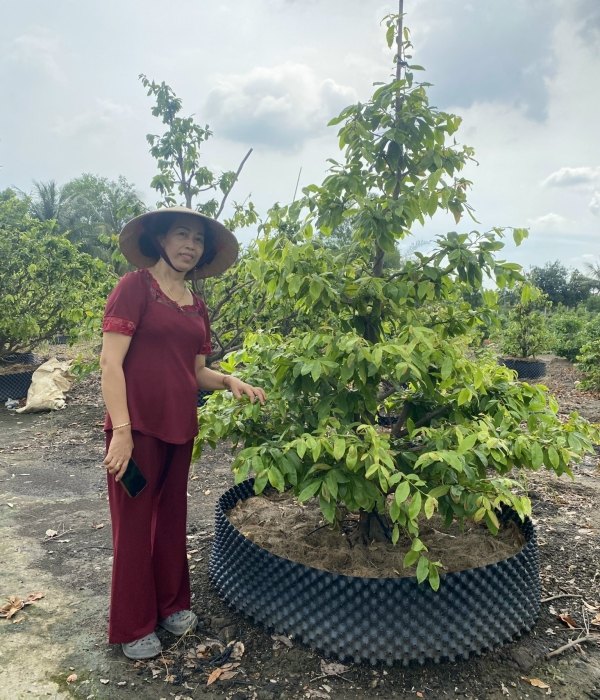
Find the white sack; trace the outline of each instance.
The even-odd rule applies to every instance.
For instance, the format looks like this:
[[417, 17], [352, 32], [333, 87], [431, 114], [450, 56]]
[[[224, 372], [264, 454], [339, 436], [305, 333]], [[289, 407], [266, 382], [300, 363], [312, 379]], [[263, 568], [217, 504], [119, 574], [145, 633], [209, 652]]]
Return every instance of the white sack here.
[[28, 391], [26, 405], [15, 412], [22, 413], [61, 409], [65, 407], [65, 395], [77, 378], [68, 372], [72, 361], [60, 362], [55, 357], [42, 364], [33, 374], [31, 386]]

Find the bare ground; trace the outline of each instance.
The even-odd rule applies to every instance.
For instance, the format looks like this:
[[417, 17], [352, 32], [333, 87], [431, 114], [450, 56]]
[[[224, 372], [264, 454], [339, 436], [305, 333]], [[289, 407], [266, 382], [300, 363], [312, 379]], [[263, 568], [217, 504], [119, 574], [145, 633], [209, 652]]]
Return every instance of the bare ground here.
[[[529, 483], [539, 535], [543, 596], [566, 594], [583, 596], [559, 598], [543, 604], [543, 612], [534, 632], [507, 646], [465, 662], [407, 668], [350, 667], [343, 677], [322, 677], [321, 658], [294, 641], [291, 647], [232, 612], [217, 598], [208, 580], [207, 567], [213, 529], [214, 501], [232, 481], [230, 470], [231, 457], [224, 446], [204, 456], [191, 475], [189, 487], [189, 550], [195, 610], [202, 621], [195, 636], [180, 641], [161, 631], [165, 652], [162, 659], [136, 665], [107, 643], [106, 631], [111, 561], [111, 537], [104, 471], [100, 465], [103, 454], [102, 407], [97, 377], [92, 377], [72, 389], [66, 410], [52, 414], [19, 415], [0, 407], [0, 597], [45, 592], [45, 596], [8, 620], [0, 619], [0, 696], [2, 700], [78, 698], [177, 700], [202, 697], [267, 700], [305, 697], [431, 699], [458, 697], [486, 700], [533, 698], [549, 693], [526, 682], [521, 677], [538, 679], [550, 687], [553, 697], [569, 700], [600, 698], [600, 648], [591, 643], [546, 661], [545, 654], [579, 635], [581, 630], [572, 630], [557, 616], [566, 613], [578, 628], [597, 614], [589, 610], [600, 603], [600, 480], [596, 457], [589, 457], [576, 469], [576, 482], [544, 473], [534, 474]], [[555, 390], [564, 411], [575, 410], [594, 421], [600, 421], [600, 400], [575, 390], [575, 374], [568, 361], [554, 360], [545, 383]], [[206, 686], [209, 673], [215, 669], [205, 659], [232, 639], [242, 641], [246, 650], [233, 678]], [[214, 645], [200, 662], [192, 661], [189, 653], [199, 645]]]

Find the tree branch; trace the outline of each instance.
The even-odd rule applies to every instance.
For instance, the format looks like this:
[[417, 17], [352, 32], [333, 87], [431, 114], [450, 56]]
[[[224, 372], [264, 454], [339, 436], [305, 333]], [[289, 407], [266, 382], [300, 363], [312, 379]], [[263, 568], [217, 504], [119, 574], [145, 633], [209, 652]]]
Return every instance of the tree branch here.
[[[415, 423], [415, 428], [422, 427], [426, 423], [436, 417], [442, 414], [450, 409], [450, 404], [439, 408], [423, 416], [420, 420]], [[396, 438], [401, 438], [406, 436], [409, 434], [407, 430], [403, 429], [396, 434], [392, 433]]]
[[217, 220], [222, 212], [228, 196], [237, 180], [245, 163], [251, 154], [253, 150], [251, 147], [248, 152], [240, 164], [233, 180], [229, 188], [225, 194], [222, 201], [218, 211], [214, 218]]

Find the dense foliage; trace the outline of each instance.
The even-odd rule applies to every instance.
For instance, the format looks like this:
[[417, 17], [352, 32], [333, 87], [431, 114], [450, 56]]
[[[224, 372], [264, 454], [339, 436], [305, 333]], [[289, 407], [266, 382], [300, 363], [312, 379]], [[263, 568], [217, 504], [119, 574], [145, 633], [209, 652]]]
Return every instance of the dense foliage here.
[[534, 287], [525, 284], [518, 287], [519, 300], [510, 310], [507, 319], [502, 328], [500, 348], [502, 352], [507, 355], [523, 358], [533, 357], [538, 353], [547, 348], [550, 342], [550, 335], [547, 328], [545, 312], [551, 305], [546, 296]]
[[[231, 355], [222, 366], [266, 388], [269, 399], [266, 407], [241, 405], [219, 391], [201, 412], [197, 454], [226, 436], [242, 447], [232, 464], [238, 481], [254, 473], [257, 494], [269, 484], [280, 490], [290, 486], [300, 501], [318, 497], [325, 518], [337, 528], [346, 509], [360, 512], [359, 538], [368, 543], [374, 537], [409, 537], [413, 543], [404, 566], [416, 566], [416, 578], [438, 588], [440, 562], [430, 561], [419, 535], [420, 521], [439, 511], [447, 523], [467, 517], [485, 521], [492, 532], [498, 531], [497, 509], [506, 503], [523, 517], [530, 512], [530, 500], [508, 475], [515, 466], [571, 474], [569, 464], [588, 450], [598, 433], [574, 412], [565, 423], [559, 421], [557, 404], [544, 387], [520, 383], [488, 353], [475, 355], [468, 350], [474, 328], [492, 323], [497, 294], [483, 288], [484, 275], [503, 288], [523, 281], [519, 266], [495, 258], [502, 245], [503, 230], [439, 235], [434, 251], [400, 261], [397, 270], [385, 270], [384, 259], [411, 230], [411, 226], [440, 209], [452, 211], [458, 223], [466, 210], [467, 182], [459, 174], [473, 150], [453, 142], [461, 119], [429, 106], [425, 84], [414, 81], [415, 65], [401, 72], [410, 45], [407, 32], [399, 33], [396, 77], [378, 88], [370, 101], [347, 107], [333, 123], [342, 125], [339, 134], [344, 160], [335, 162], [322, 185], [305, 188], [303, 200], [278, 210], [263, 225], [252, 270], [257, 286], [271, 303], [292, 304], [297, 313], [310, 315], [313, 327], [288, 335], [260, 332], [247, 335], [243, 349]], [[328, 248], [314, 243], [315, 232], [327, 236], [346, 219], [352, 220], [349, 246]], [[478, 292], [483, 305], [474, 310], [465, 300], [465, 294]], [[389, 17], [388, 41], [391, 46], [400, 18]], [[396, 418], [390, 431], [381, 428], [382, 412]], [[515, 228], [512, 235], [519, 244], [527, 232]]]
[[600, 340], [600, 314], [588, 312], [581, 304], [577, 309], [568, 309], [561, 306], [548, 316], [548, 329], [550, 336], [548, 347], [550, 351], [573, 362], [580, 353], [583, 346], [595, 340]]
[[82, 329], [100, 318], [105, 299], [112, 286], [109, 270], [105, 264], [80, 251], [64, 235], [56, 232], [55, 221], [41, 222], [29, 217], [29, 202], [20, 198], [11, 189], [0, 193], [0, 257], [3, 261], [0, 270], [0, 358], [12, 353], [28, 351], [60, 332], [77, 335]]
[[568, 307], [574, 307], [588, 299], [592, 290], [596, 286], [594, 280], [587, 277], [575, 268], [568, 269], [557, 260], [552, 263], [548, 262], [543, 267], [537, 266], [532, 266], [527, 276], [531, 283], [542, 291], [554, 306], [561, 304]]

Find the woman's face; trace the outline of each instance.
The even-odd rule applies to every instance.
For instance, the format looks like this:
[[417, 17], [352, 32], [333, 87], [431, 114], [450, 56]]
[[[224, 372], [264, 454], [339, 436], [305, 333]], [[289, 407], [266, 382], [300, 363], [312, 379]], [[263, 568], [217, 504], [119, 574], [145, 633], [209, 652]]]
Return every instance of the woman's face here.
[[183, 214], [175, 219], [167, 232], [162, 244], [169, 259], [176, 268], [182, 272], [186, 272], [194, 268], [198, 262], [204, 250], [204, 224], [199, 218]]

